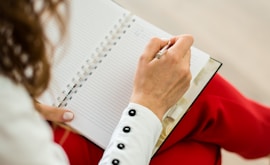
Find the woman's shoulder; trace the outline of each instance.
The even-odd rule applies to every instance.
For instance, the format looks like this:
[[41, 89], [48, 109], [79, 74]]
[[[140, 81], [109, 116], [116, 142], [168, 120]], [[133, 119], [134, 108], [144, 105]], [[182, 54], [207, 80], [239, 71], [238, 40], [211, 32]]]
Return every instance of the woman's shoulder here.
[[19, 113], [24, 111], [24, 110], [28, 111], [34, 108], [32, 102], [32, 101], [27, 91], [22, 85], [14, 83], [12, 80], [6, 77], [0, 75], [0, 88], [1, 86], [0, 95], [0, 106], [1, 116], [4, 116], [4, 114], [10, 114], [14, 113], [19, 114]]

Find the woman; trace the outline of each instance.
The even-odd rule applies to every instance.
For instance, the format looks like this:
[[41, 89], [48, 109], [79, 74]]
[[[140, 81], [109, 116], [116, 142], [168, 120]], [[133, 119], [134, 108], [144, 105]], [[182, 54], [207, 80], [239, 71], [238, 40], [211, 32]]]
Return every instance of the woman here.
[[[11, 1], [0, 0], [0, 84], [1, 88], [0, 95], [0, 131], [0, 164], [22, 164], [33, 165], [40, 164], [61, 165], [68, 164], [69, 161], [61, 147], [53, 142], [52, 133], [48, 124], [39, 115], [36, 110], [39, 106], [35, 107], [34, 98], [38, 97], [48, 86], [50, 75], [50, 64], [48, 56], [48, 48], [54, 49], [51, 44], [47, 39], [44, 30], [44, 21], [48, 19], [55, 19], [58, 23], [61, 30], [65, 27], [65, 18], [58, 11], [59, 8], [64, 14], [68, 4], [65, 0], [45, 0], [39, 1], [29, 0]], [[161, 40], [156, 38], [150, 41], [142, 55], [140, 60], [134, 81], [134, 88], [130, 99], [130, 103], [124, 111], [121, 119], [108, 148], [101, 160], [100, 164], [119, 164], [138, 165], [149, 164], [152, 150], [160, 134], [162, 126], [160, 121], [166, 112], [185, 92], [188, 89], [191, 78], [189, 67], [190, 63], [190, 50], [193, 40], [191, 36], [187, 35], [183, 35], [170, 39], [172, 45], [168, 51], [159, 60], [155, 56], [161, 48], [167, 44], [169, 40]], [[130, 126], [128, 130], [122, 130], [125, 123]], [[134, 130], [129, 133], [129, 129]], [[176, 74], [180, 76], [172, 76]], [[100, 154], [99, 150], [96, 154]], [[92, 159], [90, 155], [88, 159]], [[55, 134], [57, 137], [57, 130]]]

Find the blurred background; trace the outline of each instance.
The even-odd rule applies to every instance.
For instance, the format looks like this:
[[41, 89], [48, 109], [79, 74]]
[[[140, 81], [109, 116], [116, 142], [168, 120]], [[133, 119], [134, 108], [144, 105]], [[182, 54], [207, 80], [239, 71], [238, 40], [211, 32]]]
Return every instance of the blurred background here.
[[[242, 92], [246, 96], [269, 106], [270, 106], [270, 0], [190, 0], [113, 0], [122, 6], [128, 9], [137, 15], [160, 27], [165, 30], [174, 35], [186, 33], [192, 34], [195, 39], [194, 46], [206, 52], [216, 59], [222, 61], [223, 65], [219, 73], [228, 80]], [[269, 159], [265, 158], [254, 160], [245, 160], [234, 154], [226, 151], [222, 151], [223, 157], [223, 165], [270, 165]]]

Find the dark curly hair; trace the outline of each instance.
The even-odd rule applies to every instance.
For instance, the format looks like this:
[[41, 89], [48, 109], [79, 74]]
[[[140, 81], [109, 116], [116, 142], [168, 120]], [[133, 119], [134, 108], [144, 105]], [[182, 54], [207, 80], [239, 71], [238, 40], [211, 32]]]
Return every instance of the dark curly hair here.
[[50, 77], [50, 63], [48, 59], [48, 54], [52, 53], [54, 46], [47, 37], [45, 31], [45, 26], [48, 19], [53, 19], [57, 24], [62, 37], [65, 30], [66, 17], [68, 4], [67, 0], [0, 0], [0, 74], [8, 77], [16, 83], [23, 84], [33, 98], [40, 95], [47, 87]]

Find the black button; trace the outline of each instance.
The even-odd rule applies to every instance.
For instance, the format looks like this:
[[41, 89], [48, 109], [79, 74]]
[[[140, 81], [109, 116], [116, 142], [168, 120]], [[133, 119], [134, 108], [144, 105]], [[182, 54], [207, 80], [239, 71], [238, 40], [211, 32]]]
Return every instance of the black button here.
[[125, 126], [123, 129], [123, 132], [127, 133], [130, 132], [131, 128], [129, 126]]
[[112, 165], [119, 165], [120, 161], [117, 159], [113, 159], [112, 161]]
[[120, 149], [124, 149], [125, 147], [126, 146], [122, 143], [120, 143], [116, 146]]
[[129, 116], [135, 116], [136, 114], [136, 110], [135, 109], [131, 109], [130, 111], [129, 109], [129, 113], [128, 111]]

